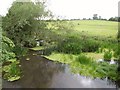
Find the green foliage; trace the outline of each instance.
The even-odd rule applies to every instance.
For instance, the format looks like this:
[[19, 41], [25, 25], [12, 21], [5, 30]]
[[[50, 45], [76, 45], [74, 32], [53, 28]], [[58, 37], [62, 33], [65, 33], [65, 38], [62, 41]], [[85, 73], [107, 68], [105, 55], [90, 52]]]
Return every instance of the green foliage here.
[[14, 43], [8, 38], [6, 36], [2, 36], [2, 46], [4, 50], [4, 48], [8, 50], [6, 51], [10, 51], [13, 47], [15, 47]]
[[[2, 62], [4, 66], [3, 67], [3, 71], [2, 69], [3, 73], [4, 71], [3, 78], [9, 80], [7, 81], [11, 81], [18, 80], [20, 77], [20, 68], [18, 67], [19, 61], [16, 60], [16, 56], [14, 52], [13, 51], [13, 50], [15, 46], [13, 42], [8, 38], [6, 36], [2, 36], [2, 55], [1, 62]], [[9, 63], [9, 65], [6, 65], [6, 63]]]
[[88, 76], [94, 78], [99, 78], [97, 77], [101, 78], [105, 78], [107, 77], [111, 79], [112, 80], [116, 81], [117, 79], [117, 67], [119, 67], [115, 64], [116, 65], [110, 65], [108, 62], [98, 63], [91, 58], [88, 57], [83, 54], [78, 55], [68, 54], [57, 53], [53, 53], [49, 56], [46, 56], [46, 58], [48, 58], [50, 60], [57, 61], [61, 63], [69, 64], [70, 68], [71, 69], [73, 73], [80, 73], [81, 75]]
[[112, 80], [117, 80], [117, 65], [109, 65], [108, 63], [104, 62], [105, 63], [98, 64], [96, 71], [97, 72], [98, 72], [102, 79], [103, 78], [107, 77], [110, 78]]
[[15, 58], [16, 54], [15, 56], [15, 52], [14, 54], [12, 51], [15, 45], [14, 44], [10, 39], [5, 36], [2, 36], [2, 56], [1, 61], [4, 62], [13, 58]]
[[87, 57], [83, 54], [81, 54], [76, 57], [76, 61], [77, 61], [81, 64], [87, 65], [91, 65], [93, 62], [93, 60], [91, 58]]
[[[6, 31], [6, 35], [15, 43], [15, 45], [23, 46], [27, 44], [27, 46], [30, 45], [31, 47], [33, 40], [34, 42], [38, 33], [42, 28], [44, 31], [45, 26], [43, 25], [44, 21], [41, 20], [43, 18], [48, 15], [48, 11], [45, 10], [45, 6], [44, 3], [40, 2], [38, 2], [34, 3], [30, 1], [31, 2], [19, 2], [15, 1], [12, 5], [8, 11], [7, 15], [3, 18], [3, 30]], [[39, 18], [40, 20], [36, 20]]]
[[118, 21], [118, 17], [112, 17], [108, 19], [110, 20], [108, 21], [116, 21], [117, 22]]
[[3, 78], [8, 80], [9, 81], [14, 81], [20, 79], [20, 69], [17, 64], [19, 64], [18, 60], [17, 62], [16, 59], [11, 60], [13, 59], [9, 60], [9, 62], [11, 62], [9, 65], [3, 66], [3, 72], [5, 72], [3, 76]]
[[94, 52], [98, 50], [100, 46], [100, 43], [97, 41], [90, 39], [83, 39], [82, 42], [83, 43], [82, 46], [82, 51], [85, 52]]
[[112, 56], [112, 52], [110, 51], [105, 51], [104, 56], [104, 60], [111, 60]]
[[58, 43], [57, 50], [57, 51], [67, 53], [76, 54], [80, 54], [82, 52], [94, 52], [98, 50], [100, 46], [100, 43], [94, 40], [86, 38], [82, 38], [72, 37], [68, 37], [67, 39], [63, 40], [63, 41]]
[[27, 54], [28, 50], [27, 48], [19, 46], [16, 46], [13, 50], [13, 51], [16, 55], [16, 57], [20, 58], [21, 56], [25, 56]]
[[77, 38], [73, 37], [72, 37], [70, 38], [69, 38], [65, 40], [63, 40], [63, 41], [58, 43], [57, 49], [59, 52], [70, 53], [75, 54], [79, 54], [80, 53], [82, 48], [80, 44], [80, 43]]
[[118, 49], [116, 50], [115, 51], [113, 55], [117, 60], [119, 57]]

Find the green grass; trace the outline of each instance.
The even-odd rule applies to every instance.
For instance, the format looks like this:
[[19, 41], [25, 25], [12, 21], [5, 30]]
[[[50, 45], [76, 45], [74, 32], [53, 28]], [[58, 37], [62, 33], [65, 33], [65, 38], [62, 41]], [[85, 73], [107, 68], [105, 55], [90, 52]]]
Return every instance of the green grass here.
[[104, 53], [99, 53], [89, 52], [85, 52], [87, 53], [83, 53], [88, 57], [94, 58], [93, 59], [93, 60], [97, 60], [103, 58]]
[[[94, 58], [93, 59], [93, 60], [104, 59], [103, 56], [104, 58], [104, 53], [97, 53], [89, 52], [87, 53], [83, 53], [88, 57]], [[117, 59], [114, 57], [112, 57], [112, 59]]]
[[[65, 22], [67, 21], [62, 21], [61, 27], [63, 24], [64, 26], [65, 27], [69, 27], [69, 29], [73, 28], [72, 29], [68, 34], [67, 32], [67, 35], [71, 34], [76, 35], [87, 35], [92, 36], [105, 37], [109, 37], [116, 38], [118, 30], [118, 23], [116, 22], [111, 21], [97, 20], [76, 20], [72, 21], [69, 21]], [[50, 29], [51, 27], [53, 31], [60, 34], [64, 34], [66, 33], [62, 30], [58, 30], [60, 29], [56, 26], [54, 26], [56, 22], [50, 22], [48, 26]]]
[[44, 56], [50, 60], [59, 62], [68, 64], [74, 61], [76, 56], [77, 55], [70, 54], [66, 54], [53, 52], [51, 55], [47, 56]]
[[75, 28], [74, 29], [79, 32], [82, 32], [83, 34], [87, 34], [95, 36], [99, 36], [110, 37], [108, 36], [116, 37], [118, 29], [118, 24], [119, 23], [110, 21], [96, 20], [79, 20], [77, 21], [70, 21], [74, 24]]
[[87, 76], [94, 78], [98, 77], [101, 78], [109, 77], [111, 79], [116, 80], [116, 73], [117, 65], [110, 65], [106, 62], [102, 63], [101, 64], [96, 62], [96, 61], [89, 57], [84, 54], [75, 55], [71, 54], [55, 53], [54, 51], [51, 55], [47, 56], [44, 56], [47, 58], [53, 61], [67, 64], [69, 65], [72, 72], [74, 73], [78, 73], [82, 75]]

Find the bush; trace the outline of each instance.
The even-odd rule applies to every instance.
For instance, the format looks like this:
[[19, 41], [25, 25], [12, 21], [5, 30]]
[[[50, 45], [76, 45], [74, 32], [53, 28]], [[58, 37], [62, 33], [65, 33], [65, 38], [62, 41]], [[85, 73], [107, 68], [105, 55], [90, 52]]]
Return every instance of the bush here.
[[87, 39], [88, 40], [83, 40], [82, 51], [85, 52], [94, 52], [98, 50], [100, 46], [100, 45], [101, 44], [96, 41], [95, 40]]
[[27, 48], [19, 46], [16, 46], [13, 50], [13, 51], [16, 55], [17, 58], [20, 58], [22, 56], [26, 55], [26, 54], [28, 50]]
[[24, 41], [24, 47], [27, 47], [31, 48], [36, 46], [36, 41], [34, 40], [30, 40], [32, 41]]
[[80, 54], [82, 52], [94, 52], [98, 50], [100, 46], [100, 45], [97, 41], [93, 40], [86, 38], [88, 39], [84, 39], [76, 37], [70, 37], [65, 40], [63, 40], [63, 41], [58, 43], [57, 48], [58, 51], [61, 52], [75, 54]]
[[57, 47], [57, 51], [60, 52], [67, 53], [76, 54], [80, 54], [82, 49], [81, 42], [81, 40], [76, 39], [78, 38], [72, 37], [67, 38], [66, 40], [62, 40], [64, 41], [58, 43]]
[[24, 46], [26, 44], [26, 40], [27, 42], [28, 47], [29, 45], [32, 46], [31, 44], [31, 40], [35, 40], [40, 34], [41, 36], [41, 32], [46, 29], [46, 25], [47, 25], [44, 20], [39, 20], [39, 21], [34, 18], [39, 18], [45, 16], [43, 17], [51, 16], [47, 14], [50, 12], [47, 10], [46, 9], [45, 1], [44, 3], [39, 1], [40, 2], [33, 2], [30, 0], [28, 1], [30, 2], [19, 2], [19, 0], [16, 0], [16, 2], [15, 0], [9, 9], [8, 12], [4, 18], [3, 16], [2, 23], [3, 23], [2, 26], [3, 30], [5, 31], [7, 36], [13, 41], [15, 45], [20, 45]]

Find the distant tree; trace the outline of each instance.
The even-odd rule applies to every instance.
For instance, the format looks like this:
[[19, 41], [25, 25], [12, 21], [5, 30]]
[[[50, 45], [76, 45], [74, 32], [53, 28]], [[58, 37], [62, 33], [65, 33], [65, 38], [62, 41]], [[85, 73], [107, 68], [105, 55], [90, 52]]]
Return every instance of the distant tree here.
[[91, 18], [87, 19], [90, 20], [91, 20]]
[[108, 20], [111, 21], [118, 21], [118, 17], [112, 17]]
[[120, 17], [118, 17], [118, 22], [120, 22]]
[[100, 21], [102, 19], [100, 15], [99, 18]]
[[108, 19], [102, 19], [100, 20], [105, 20], [106, 21]]
[[49, 12], [45, 10], [45, 3], [43, 2], [33, 2], [29, 0], [28, 1], [30, 2], [20, 2], [14, 1], [12, 5], [8, 11], [7, 15], [3, 18], [3, 30], [6, 31], [6, 35], [17, 45], [19, 45], [23, 46], [27, 44], [29, 44], [33, 41], [35, 40], [36, 36], [39, 31], [39, 29], [43, 30], [45, 28], [45, 24], [43, 20], [41, 20], [48, 16]]
[[97, 14], [94, 14], [93, 16], [93, 20], [97, 20], [98, 18]]
[[86, 20], [86, 18], [83, 18], [83, 20]]

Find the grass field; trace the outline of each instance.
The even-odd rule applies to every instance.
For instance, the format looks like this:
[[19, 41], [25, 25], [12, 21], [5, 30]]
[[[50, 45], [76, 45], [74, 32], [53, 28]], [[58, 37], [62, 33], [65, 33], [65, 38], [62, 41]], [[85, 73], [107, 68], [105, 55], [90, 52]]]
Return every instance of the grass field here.
[[110, 37], [111, 36], [112, 37], [116, 37], [118, 30], [118, 24], [119, 23], [110, 21], [96, 20], [77, 20], [75, 21], [71, 21], [75, 27], [74, 30], [75, 30], [81, 33], [82, 31], [82, 33], [91, 35], [95, 36]]
[[[68, 28], [67, 33], [67, 34], [71, 34], [70, 33], [76, 35], [76, 36], [83, 35], [93, 36], [102, 37], [116, 38], [118, 31], [118, 22], [109, 21], [99, 20], [74, 20], [72, 21], [63, 21], [59, 23], [57, 22], [51, 22], [48, 24], [48, 28], [53, 28], [50, 30], [52, 30], [57, 33], [62, 34], [66, 34], [65, 30], [59, 30], [64, 27], [63, 26]], [[58, 24], [60, 28], [57, 27]], [[72, 31], [70, 31], [68, 30], [70, 30]]]

